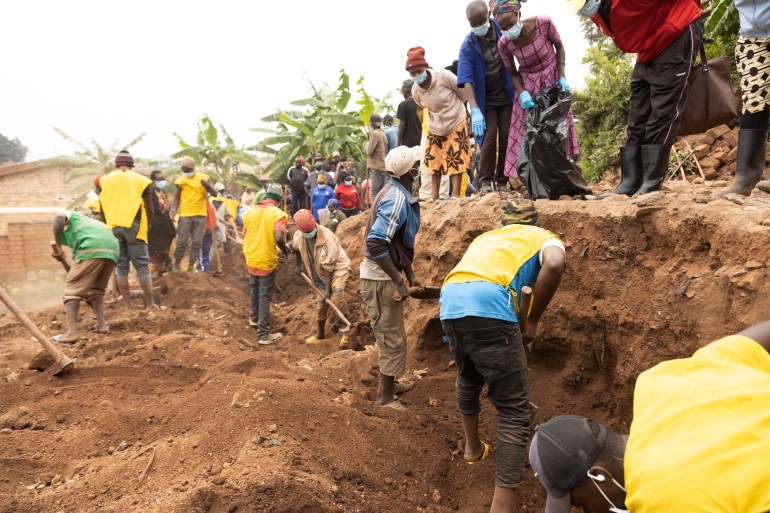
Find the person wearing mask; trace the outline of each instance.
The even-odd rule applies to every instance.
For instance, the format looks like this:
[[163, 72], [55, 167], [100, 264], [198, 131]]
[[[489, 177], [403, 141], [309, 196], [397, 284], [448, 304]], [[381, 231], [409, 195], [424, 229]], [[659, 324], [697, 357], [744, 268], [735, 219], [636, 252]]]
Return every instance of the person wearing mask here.
[[308, 178], [308, 170], [303, 166], [299, 156], [295, 161], [293, 166], [288, 171], [289, 188], [291, 192], [291, 204], [290, 211], [292, 215], [306, 206], [307, 200], [306, 192], [304, 184]]
[[690, 513], [732, 512], [770, 512], [770, 464], [768, 460], [770, 419], [770, 321], [765, 321], [711, 343], [697, 350], [691, 357], [665, 361], [640, 374], [636, 381], [633, 400], [633, 417], [629, 435], [619, 434], [591, 420], [576, 416], [558, 416], [536, 428], [529, 454], [530, 466], [547, 492], [545, 513], [569, 513], [573, 505], [595, 513], [622, 512], [644, 513], [686, 511]]
[[452, 198], [458, 199], [460, 195], [461, 177], [470, 165], [470, 136], [465, 105], [466, 91], [457, 86], [457, 77], [449, 71], [429, 69], [428, 63], [425, 59], [425, 50], [421, 47], [410, 48], [407, 54], [406, 69], [414, 82], [412, 94], [417, 105], [428, 109], [429, 115], [429, 128], [425, 153], [425, 163], [431, 174], [431, 193], [434, 201], [439, 199], [441, 180], [442, 176], [449, 176], [451, 182]]
[[496, 188], [502, 190], [506, 189], [505, 165], [514, 96], [514, 90], [511, 77], [504, 67], [498, 48], [498, 43], [502, 37], [502, 32], [497, 20], [490, 17], [490, 12], [486, 2], [482, 0], [474, 0], [466, 7], [466, 16], [471, 28], [461, 47], [458, 63], [457, 86], [465, 89], [471, 109], [473, 133], [481, 149], [481, 159], [479, 177], [481, 194], [492, 192]]
[[342, 184], [339, 184], [335, 190], [335, 198], [339, 201], [340, 207], [345, 216], [348, 217], [359, 214], [361, 212], [362, 208], [360, 200], [360, 192], [354, 184], [353, 177], [347, 176]]
[[196, 163], [191, 157], [182, 157], [180, 164], [183, 173], [173, 182], [177, 187], [176, 197], [172, 211], [172, 217], [179, 215], [177, 226], [178, 235], [174, 257], [174, 271], [181, 271], [181, 261], [189, 246], [188, 271], [193, 271], [201, 249], [206, 228], [207, 208], [207, 193], [216, 196], [217, 192], [208, 180], [210, 176], [196, 171]]
[[109, 327], [104, 318], [104, 294], [119, 257], [120, 251], [119, 244], [112, 231], [107, 225], [86, 215], [73, 211], [64, 211], [56, 215], [53, 228], [54, 238], [60, 254], [62, 244], [72, 249], [73, 264], [67, 273], [63, 299], [65, 306], [68, 325], [67, 333], [53, 337], [54, 340], [63, 344], [75, 344], [80, 338], [77, 327], [80, 302], [85, 299], [93, 311], [97, 321], [92, 330], [99, 333], [109, 333]]
[[[317, 333], [306, 339], [306, 344], [319, 344], [325, 337], [325, 327], [329, 306], [326, 301], [331, 301], [347, 317], [347, 303], [345, 299], [345, 290], [350, 274], [351, 267], [350, 260], [333, 231], [317, 224], [310, 211], [304, 209], [297, 212], [293, 218], [297, 227], [289, 247], [295, 251], [297, 269], [304, 272], [314, 283], [317, 288], [324, 293], [324, 298], [317, 298]], [[340, 350], [348, 348], [348, 336], [342, 335], [339, 345]]]
[[387, 139], [384, 133], [381, 129], [382, 123], [382, 119], [380, 115], [375, 113], [370, 117], [370, 126], [371, 130], [368, 137], [368, 142], [365, 151], [367, 158], [367, 178], [370, 184], [372, 197], [375, 198], [379, 192], [388, 180], [388, 175], [384, 168], [385, 157], [388, 151], [388, 144]]
[[668, 168], [671, 148], [678, 134], [683, 112], [687, 102], [689, 75], [702, 41], [704, 28], [701, 16], [700, 2], [695, 0], [668, 0], [664, 2], [651, 2], [646, 0], [566, 0], [569, 11], [588, 18], [624, 52], [637, 54], [630, 85], [629, 118], [626, 143], [620, 150], [622, 181], [612, 193], [625, 195], [644, 194], [661, 190]]
[[[401, 146], [388, 153], [385, 162], [385, 168], [392, 177], [375, 199], [366, 223], [363, 245], [363, 259], [360, 265], [360, 292], [367, 309], [378, 348], [380, 380], [376, 402], [377, 406], [404, 409], [403, 405], [394, 399], [393, 395], [406, 391], [409, 387], [406, 382], [400, 383], [395, 379], [404, 374], [406, 369], [407, 339], [404, 323], [404, 303], [409, 295], [409, 290], [405, 284], [404, 274], [410, 286], [417, 287], [421, 285], [412, 268], [416, 236], [420, 226], [420, 207], [411, 194], [413, 163], [422, 158], [422, 149], [418, 147], [410, 148]], [[393, 297], [397, 292], [399, 299]]]
[[163, 273], [171, 271], [173, 264], [169, 251], [171, 245], [176, 235], [176, 230], [170, 215], [171, 204], [165, 192], [167, 182], [162, 172], [158, 170], [153, 170], [150, 176], [153, 184], [153, 207], [154, 213], [148, 233], [148, 242], [150, 269], [151, 273], [154, 278], [160, 277]]
[[319, 209], [319, 221], [320, 225], [336, 233], [338, 227], [341, 222], [348, 217], [340, 211], [340, 202], [336, 199], [330, 199], [325, 209]]
[[[498, 49], [503, 62], [509, 74], [519, 100], [513, 104], [505, 166], [505, 176], [514, 178], [518, 177], [517, 163], [525, 133], [524, 122], [528, 111], [534, 107], [533, 97], [543, 89], [558, 87], [563, 91], [568, 91], [569, 87], [565, 75], [566, 52], [554, 22], [547, 16], [538, 16], [521, 20], [521, 2], [514, 0], [490, 0], [491, 11], [503, 32], [498, 44]], [[572, 112], [570, 108], [567, 118], [568, 135], [567, 155], [574, 158], [580, 153]], [[483, 173], [484, 159], [484, 150], [482, 146], [479, 168], [479, 173]]]
[[[526, 200], [521, 202], [507, 202], [502, 209], [502, 227], [480, 235], [470, 245], [461, 260], [445, 279], [440, 298], [440, 319], [457, 367], [456, 394], [465, 437], [464, 459], [471, 464], [486, 459], [490, 452], [490, 444], [482, 440], [479, 433], [480, 395], [486, 384], [488, 398], [498, 412], [498, 427], [496, 453], [496, 480], [490, 513], [511, 513], [515, 511], [516, 491], [523, 478], [524, 459], [531, 418], [524, 340], [533, 340], [537, 332], [539, 321], [559, 286], [566, 267], [565, 247], [555, 234], [537, 226], [538, 216], [533, 203]], [[520, 299], [524, 285], [535, 289], [530, 310], [522, 314]]]
[[147, 244], [150, 221], [154, 213], [153, 206], [153, 193], [151, 180], [133, 171], [134, 159], [128, 151], [124, 150], [115, 155], [115, 170], [100, 178], [100, 202], [102, 219], [112, 230], [119, 243], [119, 257], [117, 263], [117, 286], [127, 308], [132, 309], [128, 277], [132, 263], [137, 274], [147, 309], [160, 309], [154, 302], [152, 291], [152, 279], [149, 267], [149, 257]]
[[398, 146], [398, 136], [399, 130], [398, 126], [394, 126], [394, 119], [392, 115], [388, 114], [383, 117], [383, 124], [385, 127], [384, 131], [387, 141], [388, 145], [387, 150], [388, 152]]
[[329, 200], [334, 198], [334, 192], [332, 188], [327, 185], [327, 174], [321, 174], [317, 176], [317, 186], [312, 190], [311, 197], [312, 212], [315, 219], [319, 220], [318, 211], [327, 207]]
[[748, 196], [756, 185], [765, 192], [770, 193], [770, 180], [760, 181], [764, 175], [768, 133], [768, 127], [770, 123], [770, 38], [770, 2], [759, 0], [736, 0], [735, 4], [740, 20], [740, 34], [735, 47], [737, 69], [741, 76], [742, 106], [739, 135], [736, 176], [732, 184], [722, 194], [735, 193]]
[[257, 328], [257, 337], [259, 345], [272, 345], [283, 336], [280, 332], [270, 333], [271, 318], [270, 306], [275, 285], [278, 262], [284, 260], [288, 252], [285, 242], [285, 232], [288, 216], [277, 206], [283, 199], [281, 185], [269, 184], [266, 188], [264, 199], [243, 214], [244, 230], [243, 250], [249, 275], [251, 310], [249, 325]]

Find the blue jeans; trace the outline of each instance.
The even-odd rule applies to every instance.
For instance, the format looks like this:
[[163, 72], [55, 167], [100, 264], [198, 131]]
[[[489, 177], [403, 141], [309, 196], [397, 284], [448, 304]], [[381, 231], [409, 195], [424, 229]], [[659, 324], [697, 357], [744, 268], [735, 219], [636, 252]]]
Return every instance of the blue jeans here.
[[290, 211], [292, 217], [299, 209], [305, 209], [306, 207], [307, 197], [304, 189], [300, 191], [291, 191], [291, 204]]
[[200, 271], [207, 272], [210, 266], [210, 254], [212, 246], [212, 241], [210, 233], [206, 233], [204, 236], [198, 260], [198, 266]]
[[122, 227], [117, 227], [113, 228], [113, 234], [117, 239], [119, 243], [119, 257], [117, 265], [117, 274], [118, 278], [124, 278], [128, 276], [131, 264], [133, 264], [138, 276], [140, 284], [145, 284], [150, 281], [149, 260], [149, 256], [147, 244], [137, 238], [140, 224], [140, 220], [136, 219], [130, 228]]
[[249, 275], [250, 294], [251, 304], [251, 319], [257, 320], [258, 324], [257, 329], [257, 334], [258, 340], [266, 340], [269, 334], [271, 320], [270, 309], [271, 302], [276, 279], [276, 270], [265, 276], [257, 276]]
[[457, 372], [456, 389], [458, 408], [463, 415], [470, 416], [479, 415], [481, 407], [479, 399], [483, 388], [486, 383], [488, 398], [498, 411], [498, 436], [496, 452], [496, 486], [515, 487], [521, 483], [524, 463], [524, 452], [530, 431], [531, 411], [529, 400], [526, 356], [518, 324], [496, 319], [469, 316], [462, 318], [442, 321], [442, 326], [449, 339], [449, 348], [455, 359]]

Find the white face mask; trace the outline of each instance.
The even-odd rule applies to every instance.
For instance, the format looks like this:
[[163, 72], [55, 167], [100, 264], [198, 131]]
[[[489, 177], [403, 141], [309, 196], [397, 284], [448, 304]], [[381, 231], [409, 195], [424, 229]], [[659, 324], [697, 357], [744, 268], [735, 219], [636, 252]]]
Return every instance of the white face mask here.
[[[629, 510], [616, 507], [596, 482], [603, 482], [607, 479], [604, 474], [609, 474], [607, 471], [599, 470], [600, 473], [591, 473], [595, 466], [587, 471], [587, 475], [600, 493], [610, 506], [609, 511], [613, 513], [630, 513]], [[627, 491], [623, 486], [610, 476], [611, 481], [619, 488], [625, 492]]]

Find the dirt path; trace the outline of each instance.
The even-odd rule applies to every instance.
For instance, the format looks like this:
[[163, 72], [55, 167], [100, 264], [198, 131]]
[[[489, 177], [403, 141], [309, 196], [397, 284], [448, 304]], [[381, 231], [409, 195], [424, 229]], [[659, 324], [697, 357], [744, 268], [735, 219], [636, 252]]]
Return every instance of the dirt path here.
[[[494, 478], [494, 460], [470, 468], [456, 455], [462, 431], [454, 403], [454, 373], [437, 318], [438, 301], [410, 302], [406, 319], [410, 345], [409, 370], [419, 377], [416, 388], [402, 396], [407, 412], [384, 411], [371, 405], [376, 386], [376, 353], [364, 310], [356, 296], [357, 277], [349, 285], [356, 350], [337, 352], [339, 334], [331, 336], [324, 347], [308, 347], [302, 342], [314, 325], [312, 298], [289, 264], [280, 271], [273, 312], [277, 328], [286, 334], [276, 347], [259, 348], [247, 323], [248, 291], [240, 256], [229, 257], [223, 277], [179, 274], [166, 277], [168, 310], [154, 315], [108, 307], [112, 335], [93, 335], [67, 354], [78, 359], [76, 370], [62, 379], [23, 368], [37, 349], [27, 333], [8, 317], [0, 318], [0, 512], [231, 512], [414, 512], [482, 511], [489, 506]], [[541, 325], [542, 335], [529, 356], [531, 399], [539, 407], [535, 423], [565, 412], [588, 415], [624, 432], [630, 422], [632, 385], [637, 373], [664, 359], [689, 355], [696, 347], [764, 317], [770, 309], [767, 278], [770, 196], [761, 194], [740, 205], [724, 200], [695, 201], [705, 196], [706, 186], [640, 200], [599, 202], [538, 202], [543, 226], [560, 234], [568, 247], [568, 274]], [[498, 225], [500, 200], [492, 194], [474, 204], [449, 202], [423, 208], [415, 271], [424, 281], [439, 284], [475, 236]], [[357, 271], [364, 218], [343, 222], [339, 232]], [[59, 333], [66, 319], [59, 306], [32, 315], [47, 334]], [[530, 511], [543, 505], [543, 496], [530, 471], [525, 474], [521, 504]], [[483, 403], [482, 432], [494, 441], [496, 419], [489, 403]]]

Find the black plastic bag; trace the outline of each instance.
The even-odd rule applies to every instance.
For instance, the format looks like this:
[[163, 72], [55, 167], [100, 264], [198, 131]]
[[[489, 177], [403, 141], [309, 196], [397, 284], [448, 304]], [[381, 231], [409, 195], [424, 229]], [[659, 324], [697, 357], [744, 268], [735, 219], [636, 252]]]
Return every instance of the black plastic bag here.
[[583, 177], [581, 169], [566, 155], [568, 148], [568, 127], [567, 118], [573, 98], [572, 92], [561, 92], [559, 87], [546, 88], [537, 93], [534, 99], [535, 107], [529, 110], [524, 121], [525, 134], [517, 164], [518, 174], [525, 185], [532, 199], [557, 199], [563, 195], [573, 196], [593, 194]]

